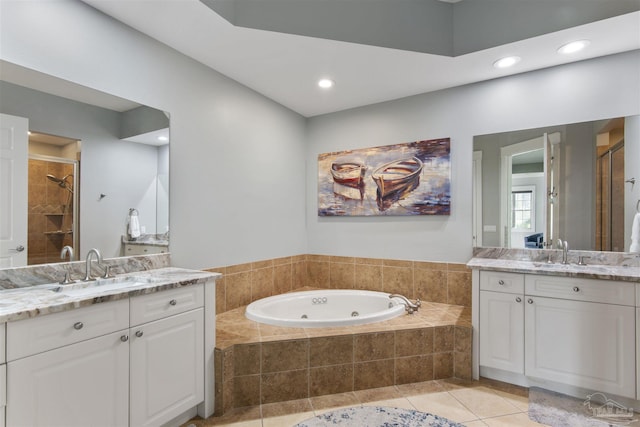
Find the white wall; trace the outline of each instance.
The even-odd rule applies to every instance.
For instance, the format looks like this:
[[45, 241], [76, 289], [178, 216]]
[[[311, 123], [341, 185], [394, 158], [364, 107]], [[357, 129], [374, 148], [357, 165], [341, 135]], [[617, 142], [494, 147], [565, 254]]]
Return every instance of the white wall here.
[[304, 181], [304, 136], [305, 122], [302, 117], [204, 66], [131, 29], [78, 1], [56, 1], [0, 2], [0, 57], [7, 61], [145, 104], [171, 113], [170, 176], [170, 245], [173, 265], [194, 268], [205, 268], [306, 253]]
[[[472, 188], [471, 181], [473, 136], [477, 135], [587, 121], [607, 117], [636, 115], [640, 113], [640, 51], [626, 53], [441, 91], [312, 118], [308, 123], [307, 184], [307, 225], [310, 253], [436, 261], [467, 262], [472, 251]], [[441, 137], [451, 137], [452, 185], [451, 215], [447, 217], [347, 218], [342, 217], [318, 218], [317, 213], [316, 189], [317, 175], [317, 155], [324, 152], [367, 147]]]

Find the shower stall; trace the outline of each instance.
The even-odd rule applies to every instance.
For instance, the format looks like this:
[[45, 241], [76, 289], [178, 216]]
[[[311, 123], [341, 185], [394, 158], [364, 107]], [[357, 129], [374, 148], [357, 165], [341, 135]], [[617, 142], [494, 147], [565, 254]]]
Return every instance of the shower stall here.
[[60, 262], [60, 254], [63, 247], [68, 245], [78, 249], [78, 198], [77, 183], [78, 161], [50, 156], [31, 154], [29, 158], [28, 193], [28, 265]]

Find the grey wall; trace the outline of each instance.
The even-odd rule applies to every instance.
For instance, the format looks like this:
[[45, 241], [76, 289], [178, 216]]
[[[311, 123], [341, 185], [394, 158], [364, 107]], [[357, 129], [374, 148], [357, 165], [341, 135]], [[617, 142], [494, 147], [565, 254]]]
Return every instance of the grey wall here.
[[[0, 82], [0, 113], [29, 118], [29, 130], [81, 140], [80, 181], [79, 209], [80, 251], [76, 248], [76, 256], [83, 256], [91, 248], [99, 248], [104, 256], [113, 257], [121, 254], [121, 236], [125, 233], [129, 208], [137, 208], [140, 214], [140, 224], [146, 228], [146, 233], [156, 233], [156, 195], [155, 186], [159, 160], [157, 147], [119, 140], [120, 114], [113, 111], [65, 99], [4, 82]], [[108, 197], [99, 199], [101, 193]]]
[[[603, 118], [640, 114], [640, 51], [630, 52], [451, 89], [312, 118], [308, 125], [307, 182], [307, 228], [311, 253], [439, 261], [464, 262], [470, 258], [472, 250], [472, 185], [471, 178], [473, 137], [478, 135], [588, 121]], [[451, 137], [452, 185], [452, 203], [450, 217], [388, 218], [317, 218], [316, 184], [317, 178], [317, 157], [319, 153], [441, 137]], [[490, 223], [492, 215], [485, 211], [482, 216], [485, 223]], [[484, 245], [495, 244], [485, 238]], [[585, 194], [576, 192], [579, 198]]]
[[170, 222], [172, 262], [182, 267], [203, 268], [306, 253], [304, 174], [304, 136], [305, 122], [302, 117], [220, 74], [78, 1], [0, 2], [0, 57], [7, 61], [131, 100], [171, 113], [170, 175]]
[[[640, 114], [640, 52], [633, 52], [422, 95], [305, 120], [298, 115], [227, 78], [142, 35], [79, 2], [58, 1], [54, 2], [2, 2], [0, 49], [2, 59], [157, 108], [171, 113], [171, 205], [170, 218], [172, 261], [176, 265], [195, 268], [218, 266], [304, 253], [458, 262], [466, 262], [471, 255], [471, 181], [472, 143], [474, 135], [592, 120], [599, 118]], [[392, 218], [317, 218], [317, 154], [324, 152], [381, 145], [438, 137], [452, 137], [452, 214], [448, 217]]]

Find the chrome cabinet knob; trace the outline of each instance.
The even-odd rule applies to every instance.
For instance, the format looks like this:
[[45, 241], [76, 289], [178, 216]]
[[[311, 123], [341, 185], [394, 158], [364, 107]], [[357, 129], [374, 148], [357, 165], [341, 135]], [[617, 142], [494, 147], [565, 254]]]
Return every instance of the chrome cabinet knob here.
[[527, 301], [528, 304], [533, 304], [533, 299], [529, 298]]
[[140, 330], [138, 331], [134, 334], [138, 337], [142, 337], [143, 335], [143, 331]]
[[120, 338], [121, 341], [123, 342], [127, 342], [129, 340], [129, 336], [127, 335], [122, 335]]
[[522, 301], [521, 297], [516, 297], [516, 302], [519, 303]]
[[77, 330], [81, 330], [83, 327], [84, 326], [82, 322], [77, 322], [72, 326]]
[[169, 301], [169, 303], [172, 307], [173, 306], [177, 305], [177, 301], [174, 299], [173, 299]]
[[573, 291], [575, 292], [579, 292], [580, 290], [581, 289], [577, 286], [575, 286], [574, 288], [573, 286]]
[[500, 286], [504, 286], [505, 284], [504, 279], [503, 281], [502, 279], [498, 281], [498, 283]]

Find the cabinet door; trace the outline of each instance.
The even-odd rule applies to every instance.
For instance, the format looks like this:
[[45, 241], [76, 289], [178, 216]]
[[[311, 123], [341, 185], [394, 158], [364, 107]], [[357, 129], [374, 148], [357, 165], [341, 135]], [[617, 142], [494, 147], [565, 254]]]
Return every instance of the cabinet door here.
[[520, 374], [524, 374], [524, 305], [523, 296], [512, 294], [487, 291], [480, 291], [480, 365]]
[[131, 363], [130, 374], [131, 380], [130, 425], [135, 426], [159, 425], [172, 419], [178, 415], [202, 402], [204, 398], [204, 346], [203, 309], [195, 310], [138, 326], [131, 329]]
[[527, 325], [526, 346], [527, 355], [525, 373], [529, 376], [584, 388], [590, 390], [635, 398], [636, 377], [635, 372], [635, 307], [526, 296], [525, 320]]
[[122, 336], [126, 336], [127, 331], [114, 333], [7, 363], [7, 395], [6, 422], [7, 426], [80, 427], [93, 426], [126, 426], [128, 422], [128, 384], [129, 346]]

